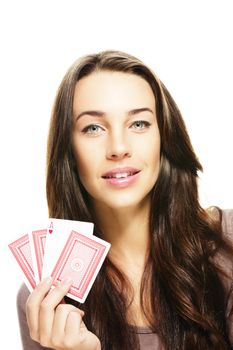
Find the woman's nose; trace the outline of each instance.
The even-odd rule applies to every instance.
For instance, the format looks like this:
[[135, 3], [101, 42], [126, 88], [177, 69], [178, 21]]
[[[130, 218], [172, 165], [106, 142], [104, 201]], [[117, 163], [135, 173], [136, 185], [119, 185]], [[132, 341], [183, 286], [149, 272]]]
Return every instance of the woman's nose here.
[[118, 160], [126, 157], [131, 157], [131, 148], [129, 144], [129, 139], [128, 141], [126, 135], [119, 133], [113, 135], [109, 136], [106, 153], [107, 159], [116, 160]]

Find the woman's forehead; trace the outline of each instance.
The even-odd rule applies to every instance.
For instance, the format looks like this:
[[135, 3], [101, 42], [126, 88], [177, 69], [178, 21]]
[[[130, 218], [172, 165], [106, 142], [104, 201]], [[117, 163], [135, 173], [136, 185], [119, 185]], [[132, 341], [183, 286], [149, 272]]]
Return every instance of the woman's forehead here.
[[123, 72], [99, 71], [100, 72], [95, 72], [83, 78], [76, 83], [74, 98], [74, 110], [85, 107], [86, 108], [112, 108], [121, 106], [127, 108], [132, 108], [153, 107], [155, 104], [155, 100], [153, 92], [148, 82], [144, 79], [137, 75]]

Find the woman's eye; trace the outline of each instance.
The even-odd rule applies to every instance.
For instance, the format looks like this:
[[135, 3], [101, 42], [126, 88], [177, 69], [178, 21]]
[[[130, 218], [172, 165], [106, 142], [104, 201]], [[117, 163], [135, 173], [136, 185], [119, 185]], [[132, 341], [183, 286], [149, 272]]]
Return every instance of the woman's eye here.
[[146, 129], [144, 128], [149, 128], [151, 124], [149, 122], [141, 120], [137, 121], [136, 121], [130, 126], [133, 128], [137, 130]]
[[103, 129], [99, 126], [100, 125], [92, 124], [87, 126], [81, 131], [85, 134], [97, 134], [101, 130]]

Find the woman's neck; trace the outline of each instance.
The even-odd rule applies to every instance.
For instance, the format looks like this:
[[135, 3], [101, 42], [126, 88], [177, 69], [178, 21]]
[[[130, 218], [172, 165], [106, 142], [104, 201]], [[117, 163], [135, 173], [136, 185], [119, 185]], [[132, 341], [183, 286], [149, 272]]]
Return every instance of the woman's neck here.
[[95, 209], [97, 224], [100, 228], [104, 239], [111, 243], [111, 256], [121, 260], [131, 262], [140, 261], [144, 264], [147, 254], [149, 242], [149, 221], [150, 207], [148, 201], [146, 203], [142, 203], [140, 207], [115, 209], [111, 208], [107, 208], [98, 203], [95, 207]]
[[[130, 307], [127, 310], [127, 320], [129, 324], [140, 326], [148, 326], [149, 324], [142, 309], [140, 294], [143, 273], [144, 273], [148, 257], [150, 240], [149, 227], [150, 206], [146, 203], [138, 208], [123, 208], [120, 210], [107, 209], [98, 204], [98, 207], [95, 211], [98, 225], [101, 229], [102, 234], [104, 239], [111, 243], [111, 248], [108, 257], [113, 263], [126, 277], [130, 287], [131, 292], [124, 297], [129, 298]], [[146, 282], [149, 294], [151, 284], [150, 280], [150, 276], [149, 274]], [[151, 308], [149, 298], [147, 304], [147, 311], [150, 312]]]

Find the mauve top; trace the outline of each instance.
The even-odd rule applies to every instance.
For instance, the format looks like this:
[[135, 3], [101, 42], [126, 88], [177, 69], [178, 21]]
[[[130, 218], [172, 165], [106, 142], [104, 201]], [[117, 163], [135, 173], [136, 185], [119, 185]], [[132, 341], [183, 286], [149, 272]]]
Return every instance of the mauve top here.
[[[26, 319], [25, 308], [26, 301], [29, 295], [29, 291], [25, 285], [22, 285], [18, 293], [17, 300], [17, 306], [19, 321], [22, 342], [24, 350], [45, 350], [49, 348], [42, 347], [39, 343], [33, 341], [30, 337], [28, 327]], [[226, 289], [227, 301], [227, 305], [226, 317], [231, 341], [233, 346], [233, 314], [231, 314], [231, 310], [233, 306], [233, 259], [229, 259], [229, 257], [218, 256], [218, 261], [221, 266], [223, 266], [229, 277], [230, 278], [224, 278], [224, 284]], [[140, 350], [164, 350], [162, 343], [157, 334], [152, 331], [148, 328], [139, 327], [134, 329], [138, 333], [140, 342]], [[223, 210], [222, 226], [224, 234], [228, 236], [233, 238], [233, 210], [231, 209]]]

